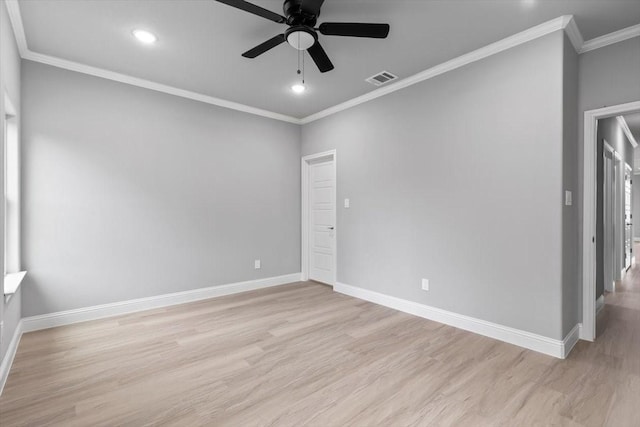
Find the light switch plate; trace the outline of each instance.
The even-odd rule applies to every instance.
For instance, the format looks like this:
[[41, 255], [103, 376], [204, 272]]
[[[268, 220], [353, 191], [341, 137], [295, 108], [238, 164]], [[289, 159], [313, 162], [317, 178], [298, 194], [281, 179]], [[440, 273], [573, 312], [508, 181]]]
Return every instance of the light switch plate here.
[[261, 267], [261, 259], [260, 261], [259, 259], [254, 261], [254, 268], [256, 269], [260, 269]]
[[345, 198], [344, 201], [344, 208], [349, 208], [350, 206], [350, 200], [347, 198]]
[[572, 192], [567, 190], [566, 192], [565, 190], [565, 205], [567, 206], [571, 206], [572, 204]]
[[429, 280], [427, 279], [422, 279], [422, 289], [426, 291], [430, 290], [429, 289]]

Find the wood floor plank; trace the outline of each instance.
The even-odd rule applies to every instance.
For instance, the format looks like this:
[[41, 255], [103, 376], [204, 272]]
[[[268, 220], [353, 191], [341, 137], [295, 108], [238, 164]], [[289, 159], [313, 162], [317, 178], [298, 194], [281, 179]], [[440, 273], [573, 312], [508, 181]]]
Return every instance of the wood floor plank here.
[[635, 268], [618, 286], [616, 294], [607, 294], [605, 308], [598, 318], [598, 338], [595, 343], [579, 342], [568, 359], [564, 361], [332, 292], [331, 288], [310, 281], [24, 334], [0, 402], [0, 426], [21, 426], [208, 425], [225, 426], [550, 426], [631, 426], [637, 422], [640, 391], [640, 268]]

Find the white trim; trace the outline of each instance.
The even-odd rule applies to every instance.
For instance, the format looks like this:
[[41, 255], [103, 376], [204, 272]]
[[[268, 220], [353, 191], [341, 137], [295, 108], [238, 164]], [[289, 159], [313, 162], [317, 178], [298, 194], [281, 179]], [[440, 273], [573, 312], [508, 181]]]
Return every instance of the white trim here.
[[621, 162], [622, 160], [622, 155], [618, 152], [614, 150], [613, 154], [616, 160]]
[[17, 273], [9, 273], [4, 276], [4, 296], [10, 295], [16, 293], [25, 276], [27, 272], [26, 271], [22, 271]]
[[584, 42], [583, 38], [575, 20], [571, 14], [571, 18], [567, 23], [564, 29], [576, 52], [580, 53], [583, 46]]
[[634, 148], [638, 147], [638, 143], [629, 128], [627, 123], [624, 117], [622, 116], [616, 116], [617, 120], [619, 124], [629, 141], [633, 147]]
[[565, 358], [577, 338], [579, 327], [578, 324], [564, 340], [558, 340], [479, 319], [384, 294], [337, 282], [334, 287], [334, 291], [410, 314], [465, 330], [542, 353], [559, 358]]
[[300, 281], [300, 272], [286, 275], [197, 289], [107, 304], [22, 318], [23, 331], [27, 332], [104, 318], [152, 309], [170, 306], [233, 294]]
[[18, 0], [6, 0], [5, 2], [8, 14], [10, 20], [20, 56], [23, 57], [26, 52], [28, 52], [28, 49], [24, 27], [19, 6]]
[[562, 351], [563, 355], [562, 359], [566, 359], [580, 338], [581, 334], [582, 324], [576, 324], [572, 330], [565, 337], [562, 342]]
[[1, 395], [7, 380], [11, 367], [17, 351], [20, 340], [22, 336], [23, 330], [23, 323], [21, 319], [17, 325], [4, 357], [0, 364], [0, 395]]
[[584, 53], [626, 40], [632, 38], [640, 36], [640, 24], [638, 24], [589, 40], [584, 43], [578, 53]]
[[338, 237], [337, 216], [338, 202], [337, 195], [337, 150], [334, 149], [323, 152], [304, 156], [301, 159], [301, 253], [301, 280], [305, 281], [309, 280], [309, 254], [308, 250], [309, 234], [309, 208], [308, 203], [309, 199], [308, 186], [309, 165], [311, 161], [327, 158], [333, 159], [334, 167], [335, 205], [333, 222], [334, 224], [334, 238], [335, 240], [333, 258], [333, 281], [330, 285], [335, 286], [337, 278], [337, 241]]
[[613, 155], [615, 153], [616, 153], [615, 149], [605, 140], [603, 140], [603, 148], [608, 151]]
[[595, 339], [596, 326], [595, 319], [596, 305], [595, 290], [595, 272], [596, 264], [595, 259], [596, 237], [596, 152], [597, 120], [601, 119], [640, 111], [640, 101], [629, 103], [592, 110], [584, 112], [583, 186], [583, 225], [582, 258], [583, 318], [580, 338], [591, 341]]
[[506, 38], [430, 68], [426, 70], [357, 97], [301, 119], [303, 125], [369, 101], [418, 83], [491, 56], [506, 50], [565, 28], [574, 18], [570, 15], [565, 15], [528, 29]]
[[5, 116], [17, 116], [17, 113], [15, 108], [8, 93], [6, 91], [4, 94], [4, 104]]
[[605, 303], [605, 300], [604, 295], [601, 295], [596, 301], [595, 308], [596, 306], [596, 316], [601, 312], [604, 307]]

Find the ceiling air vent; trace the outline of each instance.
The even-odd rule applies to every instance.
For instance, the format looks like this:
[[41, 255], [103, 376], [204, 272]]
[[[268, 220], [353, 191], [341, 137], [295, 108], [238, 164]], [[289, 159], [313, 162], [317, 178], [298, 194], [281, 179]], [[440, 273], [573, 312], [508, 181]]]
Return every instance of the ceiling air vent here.
[[390, 73], [386, 71], [383, 71], [364, 80], [374, 85], [379, 86], [380, 86], [398, 78], [397, 76]]

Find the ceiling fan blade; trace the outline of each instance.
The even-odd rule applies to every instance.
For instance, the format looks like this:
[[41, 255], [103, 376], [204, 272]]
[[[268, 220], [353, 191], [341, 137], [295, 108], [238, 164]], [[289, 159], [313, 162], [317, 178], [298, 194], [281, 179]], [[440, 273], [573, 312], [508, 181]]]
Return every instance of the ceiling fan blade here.
[[368, 23], [322, 23], [319, 27], [320, 33], [324, 35], [343, 36], [374, 38], [386, 38], [390, 28], [388, 24]]
[[307, 51], [317, 66], [320, 72], [324, 73], [334, 69], [334, 67], [320, 43], [316, 41], [314, 45], [307, 50]]
[[273, 21], [279, 23], [286, 23], [286, 18], [278, 14], [243, 0], [215, 0], [219, 2], [236, 8]]
[[309, 15], [319, 16], [321, 7], [324, 2], [324, 0], [303, 0], [302, 2], [301, 9], [306, 13], [311, 14]]
[[242, 54], [243, 57], [250, 58], [254, 58], [279, 45], [285, 41], [284, 34], [280, 34], [272, 38], [253, 48]]

